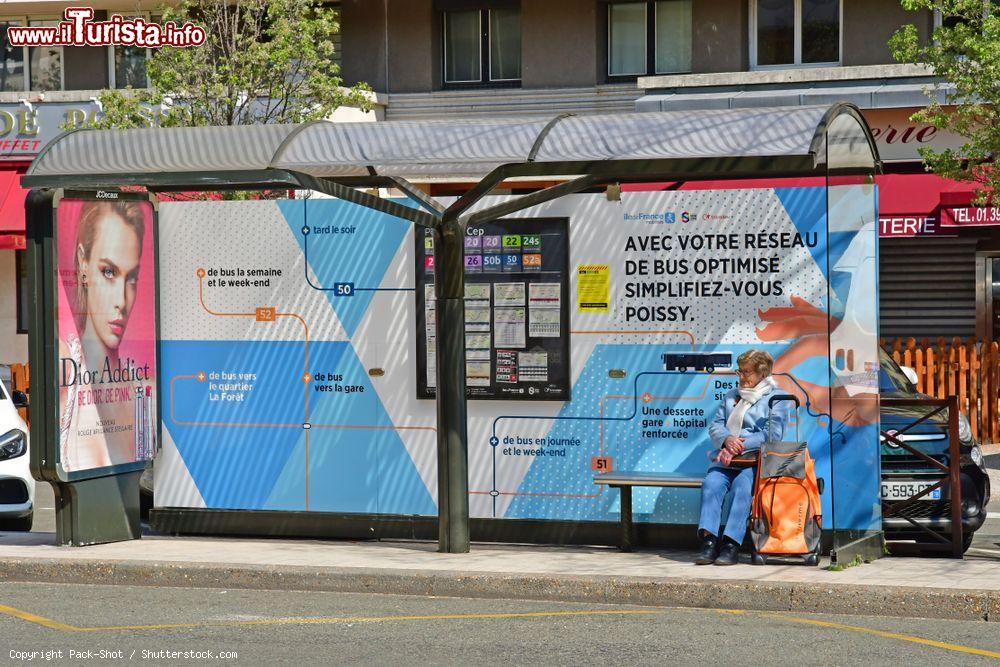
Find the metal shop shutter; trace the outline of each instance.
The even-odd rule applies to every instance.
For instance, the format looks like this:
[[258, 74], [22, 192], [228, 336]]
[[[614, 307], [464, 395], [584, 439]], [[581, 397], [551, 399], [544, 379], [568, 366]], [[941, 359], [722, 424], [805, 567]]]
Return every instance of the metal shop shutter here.
[[917, 339], [959, 336], [965, 338], [976, 335], [975, 261], [977, 238], [923, 238], [882, 238], [879, 243], [879, 260], [880, 336], [886, 339], [913, 337]]

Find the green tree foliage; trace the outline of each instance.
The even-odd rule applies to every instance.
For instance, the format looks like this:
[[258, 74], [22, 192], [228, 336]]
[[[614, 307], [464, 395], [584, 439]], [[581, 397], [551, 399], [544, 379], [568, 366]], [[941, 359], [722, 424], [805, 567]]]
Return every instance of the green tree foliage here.
[[947, 91], [944, 104], [932, 97], [929, 105], [913, 116], [913, 120], [928, 123], [935, 127], [962, 135], [967, 140], [960, 149], [937, 151], [927, 148], [919, 149], [927, 168], [944, 177], [972, 183], [977, 191], [977, 204], [985, 203], [1000, 184], [1000, 175], [993, 162], [1000, 151], [1000, 3], [983, 0], [901, 0], [907, 10], [925, 12], [938, 9], [944, 19], [929, 41], [920, 41], [916, 25], [904, 25], [890, 40], [890, 46], [897, 61], [928, 65], [937, 76], [953, 86], [955, 90]]
[[[194, 22], [206, 30], [206, 42], [200, 46], [179, 48], [164, 47], [153, 50], [147, 64], [148, 89], [103, 90], [99, 96], [102, 113], [85, 126], [96, 129], [123, 129], [149, 127], [218, 126], [268, 123], [299, 123], [327, 117], [340, 106], [371, 109], [370, 88], [364, 84], [343, 88], [333, 46], [340, 29], [337, 12], [313, 0], [182, 0], [176, 5], [162, 7], [162, 22]], [[245, 198], [246, 194], [226, 194], [226, 198]]]
[[103, 115], [90, 125], [100, 129], [143, 127], [155, 122], [162, 126], [212, 126], [263, 123], [297, 123], [326, 117], [341, 105], [371, 108], [366, 84], [343, 89], [333, 45], [340, 28], [336, 12], [312, 0], [183, 0], [175, 6], [162, 8], [162, 20], [183, 23], [191, 20], [206, 29], [206, 43], [197, 47], [153, 49], [147, 68], [149, 90], [105, 90], [100, 97]]

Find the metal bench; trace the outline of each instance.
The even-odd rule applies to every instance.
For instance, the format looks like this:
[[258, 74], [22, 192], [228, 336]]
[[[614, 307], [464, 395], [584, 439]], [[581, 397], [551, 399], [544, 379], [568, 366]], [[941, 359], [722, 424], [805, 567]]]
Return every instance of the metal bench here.
[[621, 544], [620, 549], [627, 552], [632, 550], [634, 529], [632, 518], [632, 487], [648, 487], [701, 488], [703, 481], [703, 476], [693, 476], [681, 473], [666, 473], [621, 471], [617, 472], [600, 473], [594, 476], [594, 483], [620, 489]]

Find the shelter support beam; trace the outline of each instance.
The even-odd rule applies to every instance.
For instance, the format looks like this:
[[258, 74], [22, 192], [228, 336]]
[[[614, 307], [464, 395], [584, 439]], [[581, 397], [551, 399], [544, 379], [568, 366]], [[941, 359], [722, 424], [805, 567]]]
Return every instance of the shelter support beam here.
[[435, 216], [440, 216], [445, 210], [444, 206], [435, 200], [428, 194], [405, 179], [397, 177], [387, 177], [387, 182], [392, 186], [400, 190], [416, 202], [423, 208]]
[[408, 220], [420, 226], [427, 227], [435, 227], [438, 223], [438, 218], [424, 211], [405, 206], [397, 202], [372, 195], [354, 188], [345, 186], [329, 179], [319, 178], [296, 172], [294, 176], [302, 187], [314, 190], [400, 218]]
[[476, 224], [497, 219], [515, 212], [550, 201], [569, 194], [577, 193], [594, 185], [601, 181], [601, 177], [593, 176], [584, 176], [567, 182], [546, 188], [476, 212], [468, 216], [468, 224]]
[[436, 356], [436, 396], [437, 418], [439, 531], [439, 552], [466, 553], [470, 550], [469, 513], [467, 412], [464, 324], [464, 224], [453, 218], [435, 230]]

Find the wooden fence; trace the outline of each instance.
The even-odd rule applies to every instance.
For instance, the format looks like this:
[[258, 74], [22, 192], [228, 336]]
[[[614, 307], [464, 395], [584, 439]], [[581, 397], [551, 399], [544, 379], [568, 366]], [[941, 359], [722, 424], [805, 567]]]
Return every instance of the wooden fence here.
[[[11, 384], [10, 391], [22, 391], [30, 395], [29, 364], [11, 364]], [[18, 411], [26, 423], [28, 420], [28, 411], [25, 407]]]
[[950, 341], [940, 338], [935, 341], [908, 339], [882, 340], [882, 345], [898, 364], [915, 369], [918, 379], [917, 390], [935, 398], [944, 398], [950, 395], [957, 395], [960, 409], [968, 416], [975, 438], [988, 443], [1000, 442], [1000, 348], [997, 341], [981, 341], [971, 338], [965, 341], [955, 338]]

